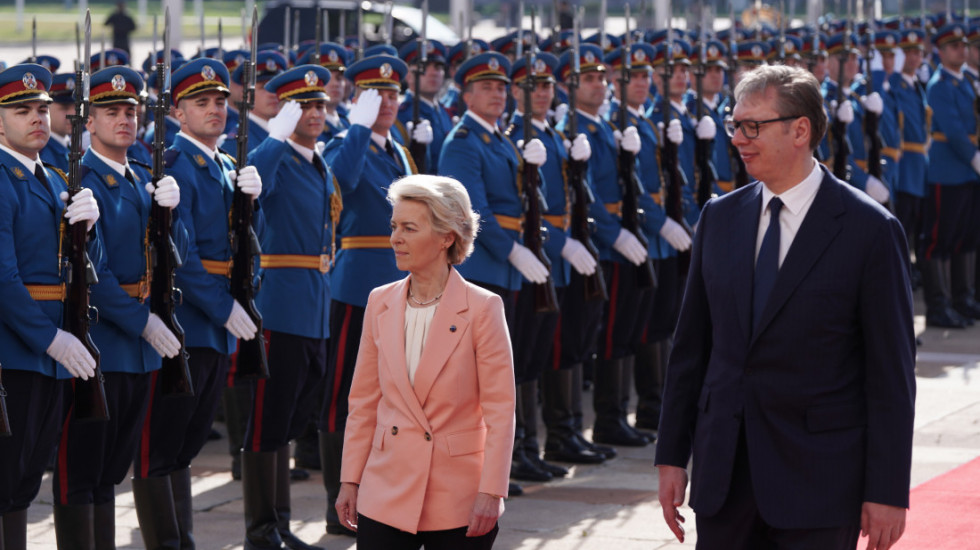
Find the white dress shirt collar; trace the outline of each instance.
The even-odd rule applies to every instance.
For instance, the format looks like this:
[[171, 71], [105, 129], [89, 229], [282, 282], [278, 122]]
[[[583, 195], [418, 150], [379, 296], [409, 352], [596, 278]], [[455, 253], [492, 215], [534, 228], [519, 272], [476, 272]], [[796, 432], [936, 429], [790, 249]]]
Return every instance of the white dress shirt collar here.
[[287, 138], [286, 142], [299, 154], [309, 162], [312, 164], [315, 151], [298, 144], [291, 139]]
[[479, 124], [491, 134], [496, 134], [498, 131], [495, 124], [487, 121], [480, 116], [475, 114], [471, 111], [467, 111], [465, 115], [470, 117]]
[[120, 176], [125, 177], [127, 168], [129, 170], [128, 162], [125, 164], [121, 164], [115, 161], [110, 159], [103, 155], [97, 152], [94, 148], [90, 148], [91, 152], [113, 170], [119, 174]]
[[35, 159], [32, 159], [19, 153], [4, 145], [0, 144], [0, 149], [14, 157], [17, 160], [22, 163], [25, 168], [29, 170], [30, 173], [33, 174], [37, 165], [43, 165], [39, 154], [37, 154]]
[[200, 149], [209, 158], [214, 160], [218, 153], [218, 149], [212, 149], [202, 143], [188, 134], [181, 131], [176, 135], [181, 136]]

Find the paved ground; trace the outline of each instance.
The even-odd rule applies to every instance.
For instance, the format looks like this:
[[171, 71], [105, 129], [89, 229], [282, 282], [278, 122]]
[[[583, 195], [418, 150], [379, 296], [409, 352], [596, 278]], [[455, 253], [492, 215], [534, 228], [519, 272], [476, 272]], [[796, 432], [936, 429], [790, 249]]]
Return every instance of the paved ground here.
[[[619, 457], [603, 465], [574, 467], [569, 478], [545, 484], [525, 484], [526, 496], [508, 500], [496, 548], [531, 550], [617, 550], [694, 548], [693, 516], [688, 508], [690, 537], [683, 546], [675, 541], [663, 523], [656, 493], [657, 480], [652, 462], [654, 446], [640, 449], [622, 449]], [[917, 369], [918, 392], [912, 482], [914, 486], [980, 456], [980, 376], [980, 327], [959, 331], [924, 330], [920, 302], [916, 325], [924, 343], [919, 350]], [[209, 443], [193, 467], [196, 534], [199, 549], [242, 549], [243, 522], [240, 484], [231, 479], [225, 440]], [[352, 539], [324, 534], [325, 495], [318, 472], [308, 481], [293, 484], [293, 529], [305, 540], [332, 550], [354, 548]], [[30, 548], [55, 549], [52, 513], [51, 483], [48, 475], [29, 516]], [[118, 488], [117, 509], [117, 543], [120, 549], [143, 548], [128, 481]]]

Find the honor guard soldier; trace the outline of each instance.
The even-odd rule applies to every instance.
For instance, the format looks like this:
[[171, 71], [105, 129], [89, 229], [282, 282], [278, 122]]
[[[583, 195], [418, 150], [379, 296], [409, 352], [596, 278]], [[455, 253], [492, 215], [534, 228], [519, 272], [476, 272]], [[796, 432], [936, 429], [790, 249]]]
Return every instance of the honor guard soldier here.
[[0, 263], [4, 276], [0, 286], [0, 358], [5, 386], [9, 391], [6, 399], [11, 435], [0, 439], [0, 515], [4, 548], [26, 549], [27, 509], [38, 492], [45, 468], [57, 444], [64, 415], [63, 404], [72, 388], [63, 380], [74, 376], [89, 380], [95, 373], [96, 362], [80, 339], [62, 329], [66, 286], [61, 254], [61, 241], [68, 229], [61, 219], [68, 218], [68, 224], [85, 223], [89, 230], [88, 254], [94, 264], [101, 260], [101, 243], [93, 229], [100, 212], [90, 189], [84, 189], [74, 195], [66, 210], [67, 190], [64, 173], [42, 165], [39, 154], [48, 140], [48, 110], [51, 73], [38, 64], [19, 64], [0, 72], [0, 233], [5, 235]]
[[[869, 71], [864, 84], [857, 92], [865, 97], [872, 91], [880, 96], [884, 105], [878, 121], [878, 130], [881, 140], [881, 154], [883, 182], [889, 191], [889, 200], [893, 201], [895, 191], [898, 185], [898, 165], [901, 155], [901, 141], [900, 114], [891, 91], [890, 77], [895, 73], [896, 50], [899, 42], [899, 32], [883, 30], [875, 32], [873, 48], [878, 52], [882, 63], [882, 69]], [[870, 103], [873, 98], [865, 98], [865, 103]]]
[[[894, 188], [893, 203], [895, 214], [904, 227], [910, 251], [919, 251], [917, 244], [921, 230], [922, 203], [925, 196], [928, 160], [926, 145], [929, 139], [931, 110], [926, 104], [925, 85], [917, 78], [917, 70], [921, 66], [924, 51], [925, 33], [918, 29], [905, 29], [900, 32], [898, 45], [904, 53], [903, 65], [900, 71], [889, 75], [890, 91], [899, 113], [899, 124], [901, 135], [901, 156], [898, 162], [898, 178]], [[913, 274], [913, 282], [921, 273], [919, 253]]]
[[53, 102], [49, 105], [50, 127], [51, 134], [46, 147], [40, 152], [43, 162], [53, 165], [64, 172], [68, 171], [68, 159], [71, 123], [68, 117], [75, 114], [74, 92], [75, 78], [74, 73], [53, 74], [51, 88], [47, 93]]
[[335, 243], [333, 233], [340, 216], [341, 201], [333, 186], [333, 177], [316, 148], [325, 120], [326, 86], [332, 73], [321, 65], [298, 65], [266, 82], [265, 89], [276, 96], [281, 106], [278, 114], [269, 121], [269, 136], [248, 156], [265, 183], [261, 203], [266, 222], [262, 245], [262, 291], [258, 294], [257, 305], [262, 312], [269, 356], [270, 378], [256, 381], [242, 459], [242, 475], [246, 525], [246, 548], [272, 548], [313, 549], [290, 532], [290, 440], [300, 437], [313, 413], [326, 371], [331, 295], [329, 274]]
[[[104, 249], [103, 260], [96, 266], [99, 282], [91, 290], [92, 305], [99, 310], [99, 322], [92, 325], [91, 335], [100, 353], [110, 420], [102, 423], [76, 419], [73, 413], [65, 420], [53, 480], [55, 529], [59, 547], [115, 548], [114, 486], [122, 482], [132, 464], [150, 395], [151, 375], [161, 368], [161, 356], [174, 357], [181, 352], [180, 343], [156, 313], [151, 313], [147, 299], [152, 266], [145, 240], [153, 200], [164, 208], [175, 208], [179, 201], [179, 189], [174, 178], [167, 176], [153, 186], [148, 168], [129, 161], [125, 154], [136, 139], [136, 108], [144, 83], [138, 72], [126, 67], [110, 67], [92, 75], [90, 83], [90, 116], [86, 125], [91, 137], [91, 146], [82, 159], [83, 186], [92, 189], [102, 214], [98, 226]], [[187, 251], [187, 234], [179, 220], [173, 224], [172, 237], [179, 251]], [[84, 541], [95, 541], [95, 546], [86, 545]]]
[[[229, 76], [223, 63], [212, 59], [197, 59], [186, 63], [173, 73], [173, 101], [181, 129], [165, 156], [166, 172], [181, 184], [181, 198], [178, 214], [188, 233], [189, 242], [186, 260], [176, 272], [176, 284], [184, 297], [176, 311], [184, 329], [194, 396], [163, 396], [161, 387], [155, 379], [134, 465], [133, 492], [144, 541], [147, 547], [157, 548], [177, 539], [182, 547], [193, 547], [190, 463], [206, 443], [237, 338], [252, 339], [257, 329], [242, 306], [230, 294], [231, 246], [229, 239], [229, 214], [235, 186], [256, 199], [261, 191], [261, 180], [255, 168], [250, 166], [236, 174], [233, 159], [218, 150], [217, 142], [224, 130]], [[261, 211], [257, 209], [254, 222], [257, 226], [262, 224]]]
[[[560, 131], [567, 132], [570, 117], [576, 117], [577, 130], [588, 137], [592, 154], [588, 162], [588, 174], [595, 201], [590, 207], [589, 214], [595, 221], [595, 240], [610, 299], [606, 304], [597, 300], [580, 302], [583, 310], [563, 309], [563, 318], [580, 315], [593, 323], [585, 332], [589, 337], [589, 341], [562, 343], [562, 355], [576, 367], [597, 351], [594, 403], [596, 419], [593, 435], [594, 442], [618, 445], [644, 446], [651, 440], [627, 423], [623, 397], [629, 399], [633, 365], [627, 366], [627, 358], [632, 358], [634, 338], [640, 325], [640, 291], [636, 284], [636, 267], [647, 261], [648, 252], [639, 239], [623, 227], [620, 213], [623, 191], [618, 179], [618, 158], [621, 150], [637, 155], [641, 150], [641, 140], [636, 127], [630, 127], [620, 136], [610, 122], [602, 118], [599, 113], [606, 96], [607, 85], [606, 68], [602, 61], [602, 50], [594, 44], [581, 44], [578, 63], [581, 72], [575, 98], [577, 112], [571, 113], [557, 126]], [[561, 55], [558, 73], [567, 83], [574, 63], [574, 52], [570, 50]], [[577, 293], [574, 277], [568, 292]], [[598, 331], [598, 347], [594, 339]]]
[[[705, 116], [710, 116], [715, 125], [716, 130], [713, 142], [713, 151], [712, 158], [717, 177], [717, 188], [712, 191], [719, 195], [733, 191], [735, 185], [732, 165], [733, 159], [730, 139], [725, 132], [717, 132], [717, 128], [724, 126], [724, 114], [729, 106], [729, 98], [723, 97], [725, 73], [729, 69], [726, 60], [727, 50], [724, 44], [716, 40], [709, 40], [704, 49], [706, 58], [700, 61], [704, 64], [704, 75], [702, 79], [702, 88]], [[689, 113], [697, 113], [697, 96], [692, 89], [685, 104]]]
[[[835, 121], [843, 124], [848, 128], [843, 137], [853, 158], [853, 150], [851, 142], [851, 126], [855, 126], [854, 132], [864, 141], [860, 129], [860, 124], [854, 125], [857, 108], [857, 100], [851, 97], [849, 84], [857, 74], [859, 67], [857, 49], [853, 47], [854, 42], [851, 38], [851, 48], [845, 53], [845, 44], [843, 32], [827, 38], [827, 75], [821, 84], [821, 90], [830, 121], [830, 125], [823, 139], [826, 145], [822, 144], [819, 149], [828, 153], [822, 161], [828, 168], [833, 169], [835, 152], [838, 146], [834, 141], [831, 128]], [[845, 99], [838, 104], [838, 86], [844, 87], [841, 96]], [[852, 168], [848, 168], [848, 177], [840, 177], [842, 181], [849, 181]], [[841, 67], [841, 57], [845, 57], [843, 69]], [[843, 77], [843, 86], [836, 81]]]
[[461, 91], [454, 78], [455, 72], [461, 64], [471, 57], [490, 51], [489, 43], [480, 39], [472, 38], [467, 41], [461, 41], [449, 49], [447, 75], [449, 79], [445, 92], [439, 101], [447, 110], [455, 124], [465, 111], [465, 105], [462, 100]]
[[[446, 138], [440, 160], [440, 172], [461, 181], [469, 193], [473, 210], [480, 215], [482, 228], [477, 237], [472, 255], [458, 270], [465, 279], [502, 296], [512, 341], [516, 341], [517, 306], [520, 302], [519, 292], [525, 282], [544, 284], [551, 274], [548, 269], [522, 242], [524, 203], [525, 198], [522, 186], [522, 174], [525, 162], [541, 167], [546, 160], [546, 149], [540, 139], [533, 139], [520, 150], [497, 126], [507, 103], [507, 89], [511, 64], [504, 55], [496, 52], [489, 52], [472, 57], [461, 65], [455, 75], [456, 83], [461, 87], [467, 112]], [[511, 477], [541, 481], [551, 479], [551, 474], [523, 457], [523, 432], [519, 430], [515, 433], [514, 458], [511, 469]], [[533, 306], [520, 312], [520, 316], [533, 315]], [[534, 414], [521, 411], [520, 416], [534, 421]], [[535, 410], [536, 400], [530, 399], [531, 412]]]
[[[541, 189], [544, 201], [541, 207], [544, 242], [543, 249], [550, 261], [552, 281], [556, 289], [558, 303], [562, 302], [574, 260], [576, 267], [587, 274], [595, 273], [596, 262], [583, 244], [568, 235], [570, 213], [568, 207], [570, 198], [565, 181], [565, 172], [568, 156], [562, 136], [546, 121], [554, 96], [554, 73], [558, 63], [557, 57], [547, 53], [536, 53], [529, 68], [523, 55], [516, 60], [510, 71], [511, 91], [517, 108], [505, 133], [513, 142], [524, 138], [526, 124], [532, 125], [528, 135], [543, 142], [547, 159], [540, 169]], [[570, 426], [560, 427], [554, 411], [561, 409], [561, 397], [570, 402], [570, 396], [557, 396], [562, 389], [554, 368], [544, 368], [552, 351], [559, 312], [535, 312], [535, 286], [525, 281], [518, 293], [511, 336], [514, 352], [517, 403], [516, 436], [511, 467], [511, 477], [532, 481], [545, 481], [567, 475], [567, 469], [541, 460], [537, 434], [538, 382], [544, 370], [549, 375], [553, 389], [545, 388], [545, 419], [552, 448], [559, 446], [555, 438], [570, 437]], [[589, 463], [601, 462], [601, 457], [593, 453], [567, 449], [567, 456], [557, 458]], [[586, 136], [582, 135], [577, 140], [576, 158], [586, 161], [590, 153]], [[528, 77], [534, 83], [529, 100], [525, 97]], [[522, 112], [530, 101], [531, 113]], [[569, 413], [564, 420], [569, 423], [572, 417]]]
[[980, 172], [980, 154], [977, 150], [977, 121], [975, 109], [976, 94], [960, 70], [966, 58], [966, 31], [960, 23], [952, 23], [941, 28], [933, 37], [933, 43], [938, 47], [941, 64], [931, 78], [927, 87], [927, 101], [932, 110], [931, 133], [926, 200], [923, 213], [923, 236], [918, 257], [923, 279], [927, 308], [926, 321], [929, 326], [961, 328], [980, 318], [980, 307], [975, 300], [972, 273], [979, 230], [976, 226], [980, 211], [978, 204], [978, 176]]
[[[279, 111], [279, 101], [274, 93], [267, 90], [261, 85], [284, 72], [287, 68], [287, 62], [284, 56], [276, 51], [268, 50], [257, 51], [254, 67], [256, 82], [254, 108], [249, 112], [250, 122], [248, 126], [248, 139], [249, 153], [253, 150], [267, 138], [269, 134], [268, 128], [269, 122]], [[220, 148], [230, 155], [236, 154], [236, 142], [238, 127], [228, 134]], [[239, 65], [231, 76], [231, 80], [237, 84], [242, 85], [244, 70], [244, 65]]]
[[[409, 89], [399, 107], [398, 121], [396, 125], [399, 129], [402, 143], [407, 144], [414, 141], [427, 146], [427, 173], [438, 174], [438, 161], [442, 146], [446, 136], [453, 126], [451, 117], [446, 109], [436, 99], [444, 84], [446, 76], [447, 50], [443, 44], [435, 40], [425, 40], [428, 49], [426, 63], [418, 80], [420, 90], [415, 90], [415, 72], [422, 61], [418, 51], [418, 41], [409, 42], [401, 48], [399, 55], [410, 68], [406, 80]], [[415, 96], [418, 93], [420, 124], [415, 128], [413, 118]]]
[[390, 244], [390, 226], [391, 206], [387, 199], [387, 187], [398, 178], [415, 173], [415, 169], [405, 148], [393, 142], [390, 131], [397, 117], [398, 92], [407, 72], [406, 64], [395, 56], [381, 55], [365, 58], [347, 68], [345, 75], [355, 86], [354, 102], [348, 117], [352, 127], [332, 138], [323, 154], [336, 179], [344, 205], [338, 230], [340, 246], [331, 272], [330, 334], [333, 335], [329, 352], [323, 406], [320, 419], [320, 450], [327, 498], [327, 532], [333, 534], [354, 534], [339, 522], [334, 506], [340, 486], [340, 469], [347, 412], [347, 399], [353, 374], [367, 299], [371, 289], [401, 278]]
[[[666, 215], [659, 154], [638, 155], [637, 177], [647, 193], [644, 204], [645, 234], [648, 240], [648, 254], [653, 260], [657, 275], [657, 288], [651, 292], [644, 292], [638, 320], [639, 328], [635, 336], [634, 352], [635, 356], [633, 373], [637, 397], [636, 428], [656, 430], [659, 423], [662, 388], [670, 338], [676, 318], [681, 290], [676, 252], [690, 249], [691, 239], [684, 227]], [[645, 106], [649, 96], [656, 48], [644, 43], [632, 44], [630, 63], [630, 79], [626, 90], [628, 125], [636, 127], [641, 139], [641, 151], [659, 151], [658, 131]], [[611, 52], [606, 57], [606, 64], [610, 67], [618, 97], [622, 97], [620, 75], [622, 71], [622, 49]], [[679, 145], [684, 137], [680, 121], [675, 118], [669, 122], [666, 138]], [[610, 110], [611, 121], [618, 128], [621, 110]]]
[[[331, 76], [326, 85], [325, 121], [323, 130], [317, 140], [326, 145], [334, 136], [350, 127], [346, 102], [349, 95], [350, 81], [344, 77], [344, 72], [348, 63], [349, 52], [340, 45], [335, 43], [325, 43], [320, 45], [320, 54], [319, 63], [329, 71]], [[314, 63], [312, 49], [300, 58], [298, 63], [302, 65]]]

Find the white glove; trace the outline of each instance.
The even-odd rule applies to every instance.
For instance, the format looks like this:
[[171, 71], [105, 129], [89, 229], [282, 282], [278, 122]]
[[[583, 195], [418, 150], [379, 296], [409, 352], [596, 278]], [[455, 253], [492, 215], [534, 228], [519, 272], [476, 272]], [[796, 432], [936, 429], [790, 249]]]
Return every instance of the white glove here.
[[142, 332], [143, 339], [147, 341], [161, 357], [173, 358], [177, 356], [180, 351], [180, 344], [175, 335], [171, 332], [158, 315], [154, 313], [150, 313], [145, 327]]
[[845, 124], [850, 124], [854, 119], [854, 114], [853, 107], [850, 101], [846, 100], [838, 107], [835, 99], [831, 103], [831, 111], [836, 113], [836, 120]]
[[696, 135], [699, 140], [713, 140], [717, 132], [717, 127], [714, 121], [711, 117], [706, 115], [701, 118], [696, 127]]
[[381, 106], [381, 97], [376, 89], [367, 89], [360, 93], [357, 99], [357, 102], [353, 104], [348, 114], [348, 120], [351, 125], [361, 125], [369, 128], [372, 127], [376, 120]]
[[94, 376], [96, 363], [80, 340], [70, 333], [57, 328], [57, 333], [45, 352], [56, 361], [61, 364], [74, 376], [86, 380]]
[[866, 110], [877, 115], [881, 114], [883, 110], [883, 101], [878, 92], [874, 92], [861, 98], [862, 104]]
[[607, 98], [600, 106], [598, 110], [597, 117], [600, 118], [604, 118], [611, 108], [611, 104]]
[[682, 225], [672, 219], [667, 218], [659, 233], [673, 248], [679, 252], [683, 252], [687, 250], [691, 247], [692, 241], [690, 236]]
[[539, 284], [546, 282], [549, 275], [549, 271], [527, 247], [515, 242], [511, 252], [508, 256], [508, 260], [526, 279], [532, 283]]
[[[673, 118], [667, 126], [666, 138], [676, 145], [682, 144], [683, 140], [683, 130], [679, 119]], [[658, 122], [658, 129], [662, 137], [664, 134], [664, 126], [663, 122]]]
[[889, 199], [890, 195], [888, 188], [880, 180], [874, 176], [868, 174], [865, 189], [867, 194], [876, 201], [882, 204], [886, 203]]
[[567, 238], [560, 255], [569, 262], [578, 273], [585, 276], [592, 275], [595, 271], [597, 263], [595, 259], [585, 246], [577, 240], [572, 238]]
[[[83, 220], [87, 222], [87, 231], [90, 231], [100, 216], [98, 205], [93, 196], [91, 189], [84, 188], [74, 195], [67, 207], [64, 216], [68, 218], [69, 224], [74, 224], [79, 221]], [[63, 202], [67, 202], [69, 197], [67, 191], [62, 191], [59, 196]]]
[[578, 134], [573, 142], [567, 140], [563, 140], [563, 144], [573, 160], [583, 162], [587, 161], [591, 156], [591, 146], [586, 134]]
[[260, 196], [262, 189], [262, 182], [257, 170], [254, 166], [250, 165], [243, 168], [240, 175], [235, 170], [229, 171], [229, 177], [245, 194], [250, 195], [254, 200]]
[[629, 261], [635, 265], [639, 265], [645, 261], [647, 257], [647, 251], [636, 237], [630, 232], [622, 228], [612, 247]]
[[538, 166], [543, 165], [547, 159], [547, 151], [543, 143], [540, 139], [535, 138], [525, 145], [523, 140], [519, 140], [516, 145], [518, 149], [522, 150], [522, 156], [526, 163]]
[[433, 140], [434, 136], [430, 121], [424, 118], [416, 129], [412, 121], [407, 122], [406, 128], [411, 136], [412, 141], [426, 145], [430, 144]]
[[931, 76], [929, 67], [927, 64], [923, 63], [916, 72], [917, 78], [924, 84], [929, 82]]
[[321, 141], [317, 141], [315, 145], [316, 153], [322, 155], [326, 147], [326, 142]]
[[236, 301], [234, 301], [232, 310], [230, 315], [224, 326], [232, 335], [239, 339], [250, 340], [254, 338], [257, 331], [257, 328], [244, 308]]
[[634, 154], [638, 154], [641, 148], [641, 141], [637, 130], [635, 126], [630, 126], [623, 132], [615, 131], [614, 135], [619, 145], [623, 150]]
[[561, 103], [555, 108], [553, 118], [556, 124], [561, 121], [565, 119], [566, 115], [568, 114], [569, 108], [566, 103]]
[[160, 206], [171, 209], [177, 206], [180, 200], [180, 190], [175, 179], [171, 176], [165, 176], [158, 181], [155, 187], [152, 181], [147, 183], [145, 187], [147, 191]]
[[975, 172], [980, 173], [980, 151], [977, 151], [971, 161], [971, 165]]
[[268, 129], [269, 137], [278, 141], [283, 142], [294, 133], [296, 126], [302, 115], [302, 107], [297, 101], [287, 101], [281, 106], [278, 114], [268, 121]]

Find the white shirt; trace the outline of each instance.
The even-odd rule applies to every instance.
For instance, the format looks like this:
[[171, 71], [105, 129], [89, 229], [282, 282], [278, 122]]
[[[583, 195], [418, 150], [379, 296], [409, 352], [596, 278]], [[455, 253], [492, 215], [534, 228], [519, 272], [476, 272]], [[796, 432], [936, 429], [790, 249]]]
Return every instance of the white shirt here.
[[34, 174], [36, 166], [41, 166], [43, 170], [43, 165], [39, 155], [35, 154], [35, 160], [25, 156], [4, 145], [0, 144], [0, 149], [14, 157], [17, 160], [32, 174]]
[[[390, 131], [388, 137], [386, 137], [374, 132], [371, 133], [370, 138], [377, 146], [383, 150], [386, 150], [386, 144], [391, 141], [390, 136]], [[395, 144], [392, 144], [393, 149]]]
[[176, 135], [182, 136], [201, 150], [209, 158], [213, 161], [219, 152], [217, 148], [213, 149], [208, 147], [188, 134], [181, 131]]
[[471, 111], [467, 111], [464, 115], [470, 117], [477, 122], [489, 132], [492, 134], [497, 134], [499, 133], [495, 125], [485, 120], [481, 117], [475, 114]]
[[414, 386], [414, 380], [430, 325], [438, 304], [434, 303], [423, 307], [414, 307], [410, 304], [406, 304], [405, 321], [405, 345], [406, 361], [410, 383]]
[[53, 139], [58, 143], [67, 148], [71, 147], [70, 146], [70, 136], [62, 136], [51, 131], [49, 139]]
[[286, 142], [299, 154], [309, 162], [312, 164], [313, 160], [314, 150], [310, 149], [298, 144], [291, 139], [287, 138]]
[[119, 175], [125, 178], [126, 170], [129, 169], [128, 162], [125, 164], [121, 164], [104, 156], [100, 154], [94, 149], [90, 149], [93, 154], [102, 161]]
[[261, 118], [256, 115], [250, 111], [249, 114], [249, 119], [251, 123], [254, 123], [267, 132], [269, 131], [269, 121]]
[[[781, 266], [792, 243], [818, 191], [823, 178], [823, 173], [818, 162], [812, 159], [813, 167], [809, 175], [801, 182], [778, 196], [784, 202], [779, 214], [780, 234], [779, 266]], [[758, 226], [755, 250], [756, 261], [769, 223], [770, 215], [768, 206], [771, 199], [776, 196], [764, 185], [762, 191], [762, 207]]]

